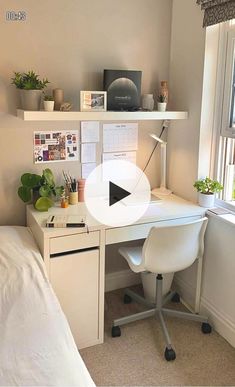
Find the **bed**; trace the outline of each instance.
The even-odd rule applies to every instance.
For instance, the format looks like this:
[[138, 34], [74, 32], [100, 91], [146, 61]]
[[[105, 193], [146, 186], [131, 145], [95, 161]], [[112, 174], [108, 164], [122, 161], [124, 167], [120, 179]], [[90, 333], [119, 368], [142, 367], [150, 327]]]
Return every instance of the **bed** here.
[[77, 349], [66, 319], [46, 275], [43, 260], [28, 228], [17, 226], [0, 226], [0, 386], [67, 386], [96, 387]]

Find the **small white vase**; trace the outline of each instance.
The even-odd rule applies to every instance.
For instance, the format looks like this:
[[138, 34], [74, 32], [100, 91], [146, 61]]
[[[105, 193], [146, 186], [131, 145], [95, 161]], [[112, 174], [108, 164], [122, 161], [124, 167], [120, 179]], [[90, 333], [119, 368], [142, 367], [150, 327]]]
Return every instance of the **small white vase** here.
[[158, 102], [158, 111], [164, 112], [165, 110], [166, 112], [167, 103], [165, 102]]
[[215, 195], [213, 194], [204, 194], [199, 192], [198, 197], [198, 201], [200, 206], [207, 208], [211, 208], [214, 207]]
[[53, 111], [54, 109], [54, 101], [44, 101], [46, 100], [43, 101], [44, 105], [44, 110], [47, 111]]

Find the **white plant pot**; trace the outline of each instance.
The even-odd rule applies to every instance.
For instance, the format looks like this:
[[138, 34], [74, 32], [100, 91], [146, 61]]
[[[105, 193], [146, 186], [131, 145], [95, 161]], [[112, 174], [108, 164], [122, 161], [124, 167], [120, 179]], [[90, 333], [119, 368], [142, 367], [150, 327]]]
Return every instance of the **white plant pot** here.
[[[141, 273], [142, 284], [143, 286], [145, 299], [146, 299], [150, 302], [155, 303], [156, 299], [156, 275], [152, 273], [144, 272]], [[174, 273], [166, 273], [168, 274], [163, 274], [163, 296], [164, 296], [170, 291], [172, 282], [173, 281]]]
[[24, 110], [36, 111], [40, 110], [40, 107], [42, 92], [41, 90], [28, 90], [20, 89], [21, 108]]
[[166, 111], [167, 103], [165, 102], [158, 102], [158, 111], [163, 111], [161, 112]]
[[54, 109], [54, 101], [46, 101], [44, 100], [43, 102], [44, 106], [44, 110], [47, 111], [53, 111]]
[[213, 194], [204, 194], [199, 192], [198, 195], [198, 199], [199, 205], [206, 208], [210, 208], [214, 207], [215, 195]]

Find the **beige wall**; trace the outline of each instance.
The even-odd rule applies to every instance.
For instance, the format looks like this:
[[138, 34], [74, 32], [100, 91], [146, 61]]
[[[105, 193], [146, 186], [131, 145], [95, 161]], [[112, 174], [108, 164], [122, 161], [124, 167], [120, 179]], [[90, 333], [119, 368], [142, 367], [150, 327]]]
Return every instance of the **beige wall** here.
[[[219, 30], [218, 26], [208, 27], [207, 31], [201, 27], [203, 14], [194, 0], [174, 0], [172, 12], [172, 28], [170, 78], [172, 96], [175, 108], [182, 107], [189, 111], [189, 121], [173, 122], [168, 132], [168, 148], [169, 174], [168, 179], [170, 187], [179, 195], [191, 200], [197, 200], [197, 194], [192, 185], [195, 179], [209, 174], [212, 168], [211, 159], [212, 144], [215, 140], [212, 134], [214, 110], [219, 102], [215, 101], [218, 42], [218, 36]], [[205, 240], [205, 246], [202, 287], [201, 312], [209, 317], [213, 327], [235, 347], [235, 323], [234, 302], [231, 296], [234, 291], [234, 224], [225, 221], [215, 216], [209, 216], [209, 220]], [[176, 274], [174, 279], [180, 293], [184, 300], [193, 305], [195, 296], [197, 263], [188, 269]]]
[[[12, 116], [19, 102], [17, 92], [10, 82], [13, 71], [26, 71], [32, 69], [50, 80], [49, 90], [58, 87], [64, 88], [66, 100], [72, 101], [75, 111], [79, 105], [79, 90], [84, 89], [101, 89], [103, 68], [139, 69], [143, 71], [142, 93], [154, 92], [156, 97], [159, 80], [168, 79], [169, 71], [171, 19], [172, 0], [75, 0], [20, 0], [1, 0], [0, 46], [1, 50], [0, 73], [0, 129], [0, 200], [1, 206], [0, 224], [25, 224], [25, 206], [18, 198], [16, 192], [21, 174], [26, 171], [41, 172], [42, 168], [33, 164], [32, 134], [34, 130], [42, 130], [79, 128], [79, 123], [34, 123], [24, 122]], [[150, 131], [160, 128], [160, 123], [140, 123], [139, 149], [137, 159], [140, 166], [144, 165], [153, 144], [146, 134]], [[70, 170], [72, 174], [79, 176], [81, 165], [77, 162], [49, 164], [59, 181], [62, 169]], [[24, 10], [27, 14], [27, 22], [6, 22], [4, 13], [9, 10]], [[149, 168], [148, 173], [153, 187], [159, 180], [156, 155]]]
[[198, 165], [199, 145], [201, 113], [205, 44], [205, 29], [202, 28], [202, 23], [203, 13], [194, 0], [173, 0], [172, 19], [171, 46], [170, 71], [171, 101], [173, 109], [183, 109], [189, 112], [189, 119], [184, 121], [173, 121], [168, 132], [168, 164], [169, 168], [168, 179], [168, 183], [171, 189], [177, 194], [187, 199], [196, 201], [197, 197], [193, 184], [198, 175]]
[[[189, 112], [189, 119], [184, 121], [172, 121], [168, 134], [168, 185], [176, 194], [188, 200], [197, 201], [197, 194], [193, 186], [194, 181], [198, 178], [200, 133], [202, 101], [205, 46], [205, 29], [202, 28], [202, 23], [203, 13], [194, 0], [174, 0], [172, 10], [171, 50], [170, 65], [170, 79], [172, 98], [172, 104], [174, 109], [182, 108]], [[197, 264], [196, 263], [188, 269], [178, 273], [175, 276], [175, 281], [178, 283], [184, 282], [194, 284], [196, 273]]]

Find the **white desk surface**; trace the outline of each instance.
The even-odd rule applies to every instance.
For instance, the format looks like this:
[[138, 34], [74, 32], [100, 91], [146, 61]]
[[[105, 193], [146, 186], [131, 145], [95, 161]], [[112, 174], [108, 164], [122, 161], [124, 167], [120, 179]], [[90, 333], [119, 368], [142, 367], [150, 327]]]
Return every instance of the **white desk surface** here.
[[[105, 261], [106, 245], [108, 245], [146, 238], [153, 224], [164, 221], [174, 224], [180, 222], [204, 216], [206, 209], [172, 194], [168, 196], [162, 196], [161, 202], [150, 204], [144, 216], [135, 223], [128, 226], [118, 227], [112, 227], [101, 224], [93, 218], [88, 212], [84, 203], [80, 203], [76, 205], [72, 205], [65, 209], [60, 208], [58, 203], [55, 207], [50, 208], [48, 212], [39, 212], [34, 209], [32, 205], [27, 207], [27, 224], [30, 228], [43, 256], [49, 277], [53, 284], [53, 278], [57, 280], [55, 272], [54, 262], [60, 262], [62, 272], [68, 268], [72, 271], [79, 267], [80, 273], [84, 273], [84, 278], [86, 285], [90, 280], [90, 270], [88, 270], [86, 260], [80, 261], [76, 259], [71, 263], [70, 258], [72, 259], [68, 252], [92, 247], [99, 248], [99, 255], [96, 250], [92, 253], [98, 256], [98, 261], [89, 261], [94, 263], [93, 269], [97, 271], [93, 284], [97, 283], [98, 288], [95, 291], [98, 297], [87, 305], [86, 297], [78, 297], [81, 312], [77, 316], [72, 300], [63, 301], [65, 284], [58, 285], [60, 294], [59, 298], [67, 312], [67, 318], [71, 319], [74, 333], [79, 329], [79, 323], [80, 315], [85, 316], [90, 316], [90, 309], [95, 310], [98, 308], [98, 317], [94, 319], [87, 318], [87, 326], [83, 333], [82, 339], [83, 347], [102, 343], [104, 338], [104, 306], [105, 272]], [[86, 222], [91, 233], [87, 234], [87, 227], [83, 228], [46, 228], [45, 225], [48, 217], [55, 214], [59, 215], [74, 214], [86, 216]], [[66, 286], [68, 294], [85, 294], [83, 289], [79, 281], [71, 281], [68, 279]], [[62, 253], [59, 261], [51, 260], [51, 254]], [[200, 291], [197, 290], [196, 306], [199, 311]], [[200, 289], [201, 270], [198, 277], [197, 288]], [[90, 331], [97, 332], [91, 338]], [[87, 254], [81, 250], [79, 254]]]
[[[159, 203], [150, 204], [145, 214], [134, 224], [139, 224], [181, 218], [193, 216], [204, 216], [206, 209], [199, 206], [191, 202], [185, 200], [173, 194], [166, 196], [161, 196], [161, 202]], [[110, 229], [111, 227], [100, 223], [91, 216], [88, 212], [85, 203], [79, 203], [76, 205], [71, 205], [66, 209], [62, 209], [58, 204], [51, 208], [50, 208], [48, 212], [39, 212], [34, 209], [32, 205], [28, 206], [27, 209], [41, 228], [46, 238], [82, 233], [86, 232], [87, 228], [46, 228], [45, 226], [47, 218], [51, 215], [86, 215], [86, 223], [90, 231], [98, 231], [102, 229]]]

